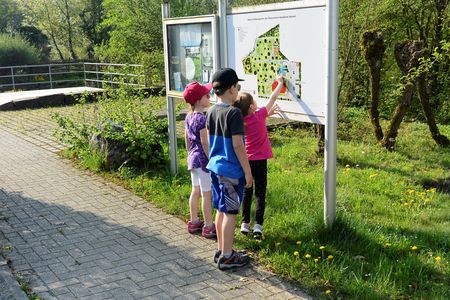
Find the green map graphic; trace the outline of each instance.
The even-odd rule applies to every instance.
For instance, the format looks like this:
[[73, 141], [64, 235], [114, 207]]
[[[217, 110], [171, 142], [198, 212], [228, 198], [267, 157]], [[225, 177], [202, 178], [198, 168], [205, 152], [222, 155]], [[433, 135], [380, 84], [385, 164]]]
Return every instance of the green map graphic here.
[[280, 48], [280, 26], [277, 25], [255, 39], [255, 48], [242, 60], [245, 74], [252, 74], [257, 76], [258, 86], [258, 93], [260, 97], [269, 97], [276, 85], [275, 80], [277, 74], [281, 74], [285, 76], [285, 87], [282, 91], [279, 98], [285, 100], [301, 100], [301, 63], [288, 60], [286, 56], [281, 53]]

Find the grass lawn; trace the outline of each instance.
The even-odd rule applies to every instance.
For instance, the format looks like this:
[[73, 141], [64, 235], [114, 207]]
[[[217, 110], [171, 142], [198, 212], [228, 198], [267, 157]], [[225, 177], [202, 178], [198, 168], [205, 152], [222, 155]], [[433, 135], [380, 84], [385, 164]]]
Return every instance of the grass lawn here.
[[[236, 230], [237, 248], [246, 248], [253, 255], [254, 259], [279, 275], [297, 283], [299, 287], [320, 298], [345, 299], [450, 299], [450, 225], [450, 150], [436, 146], [425, 123], [403, 123], [397, 140], [396, 151], [390, 152], [377, 146], [364, 111], [354, 110], [346, 113], [346, 121], [339, 124], [337, 183], [337, 221], [331, 230], [326, 230], [323, 225], [323, 158], [315, 155], [317, 141], [313, 130], [306, 126], [302, 129], [280, 128], [270, 133], [275, 158], [269, 161], [268, 188], [263, 240], [259, 242], [242, 235]], [[128, 187], [170, 213], [188, 219], [188, 199], [190, 192], [190, 177], [186, 167], [186, 155], [183, 141], [180, 135], [179, 144], [180, 173], [173, 178], [163, 171], [138, 175], [125, 168], [116, 175], [108, 175], [119, 179]], [[450, 138], [450, 126], [440, 126], [441, 132]]]

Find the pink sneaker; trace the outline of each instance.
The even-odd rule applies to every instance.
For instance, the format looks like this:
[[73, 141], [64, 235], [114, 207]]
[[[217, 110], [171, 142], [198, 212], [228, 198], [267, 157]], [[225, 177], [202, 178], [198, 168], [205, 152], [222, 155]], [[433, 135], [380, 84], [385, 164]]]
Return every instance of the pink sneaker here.
[[208, 228], [205, 226], [203, 226], [202, 231], [202, 236], [206, 238], [215, 238], [216, 236], [216, 228], [214, 223], [211, 224], [213, 225], [209, 228]]
[[199, 221], [201, 220], [197, 221], [199, 222], [193, 223], [190, 221], [187, 222], [187, 228], [189, 233], [193, 234], [199, 231], [203, 231], [202, 230], [204, 224], [203, 221]]

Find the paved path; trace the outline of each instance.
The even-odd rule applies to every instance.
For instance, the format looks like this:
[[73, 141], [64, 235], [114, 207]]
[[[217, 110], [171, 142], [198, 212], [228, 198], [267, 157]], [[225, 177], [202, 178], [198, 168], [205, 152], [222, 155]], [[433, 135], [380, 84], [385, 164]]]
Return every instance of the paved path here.
[[183, 221], [169, 215], [128, 191], [100, 177], [72, 167], [71, 163], [53, 153], [56, 149], [51, 147], [49, 143], [34, 143], [40, 139], [29, 138], [30, 142], [22, 139], [27, 136], [9, 126], [7, 131], [0, 127], [0, 234], [0, 242], [3, 253], [10, 261], [14, 274], [20, 276], [38, 296], [47, 299], [192, 299], [207, 298], [218, 299], [241, 298], [300, 299], [308, 297], [289, 284], [262, 270], [254, 264], [237, 272], [221, 272], [213, 265], [211, 256], [215, 247], [215, 242], [187, 234]]

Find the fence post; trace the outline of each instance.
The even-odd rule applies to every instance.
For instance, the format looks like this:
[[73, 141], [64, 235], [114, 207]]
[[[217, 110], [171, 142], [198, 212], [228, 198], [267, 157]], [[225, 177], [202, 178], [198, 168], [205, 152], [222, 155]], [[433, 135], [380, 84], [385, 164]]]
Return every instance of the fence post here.
[[14, 74], [14, 70], [12, 66], [11, 69], [11, 76], [12, 80], [13, 90], [15, 90], [15, 83]]
[[97, 80], [96, 83], [98, 89], [99, 87], [99, 73], [97, 72], [99, 72], [98, 68], [98, 64], [95, 64], [96, 70], [96, 76]]
[[81, 63], [83, 64], [83, 68], [84, 80], [84, 86], [87, 86], [86, 75], [86, 64], [85, 63]]
[[52, 76], [51, 71], [51, 64], [49, 64], [48, 67], [49, 73], [50, 87], [52, 90], [53, 88]]

